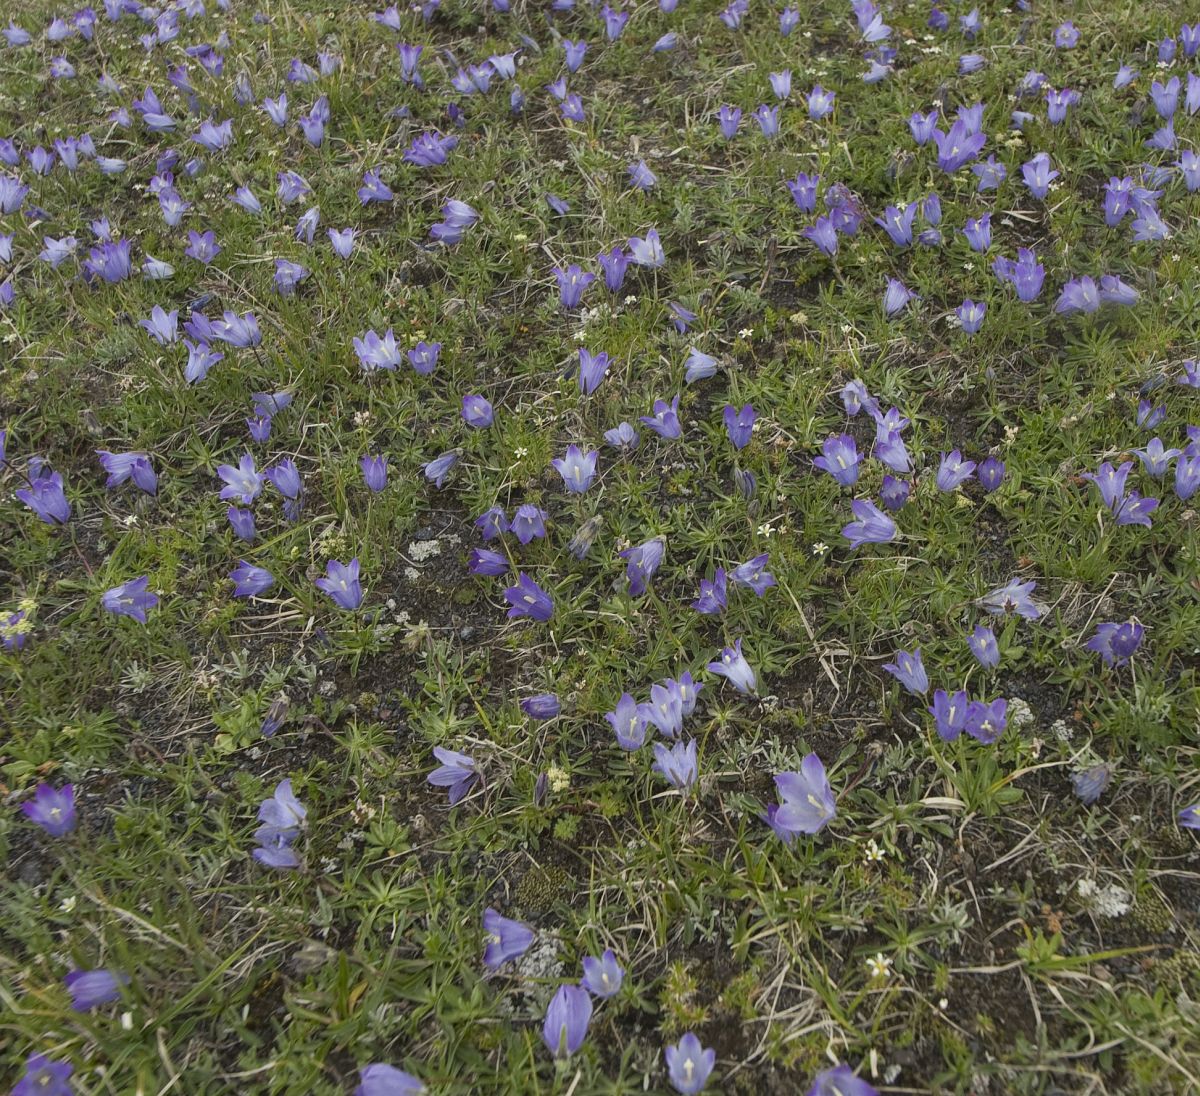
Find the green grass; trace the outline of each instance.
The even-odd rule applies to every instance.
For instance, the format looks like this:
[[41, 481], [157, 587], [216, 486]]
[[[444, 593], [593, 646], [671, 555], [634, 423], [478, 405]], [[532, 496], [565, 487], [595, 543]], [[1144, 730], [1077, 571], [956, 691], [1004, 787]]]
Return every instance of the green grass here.
[[[408, 12], [400, 36], [369, 20], [369, 5], [286, 3], [211, 12], [147, 57], [137, 21], [98, 22], [95, 40], [0, 51], [0, 131], [27, 147], [84, 130], [131, 167], [114, 179], [87, 167], [32, 182], [45, 225], [10, 216], [18, 301], [0, 315], [0, 417], [14, 464], [40, 453], [65, 475], [75, 517], [52, 530], [11, 498], [20, 476], [6, 472], [0, 516], [0, 612], [34, 604], [26, 650], [0, 655], [2, 710], [0, 1045], [7, 1078], [35, 1051], [73, 1062], [81, 1093], [346, 1093], [369, 1061], [407, 1067], [439, 1094], [668, 1092], [661, 1047], [691, 1029], [718, 1052], [715, 1092], [805, 1092], [815, 1071], [844, 1060], [886, 1092], [1183, 1093], [1200, 1090], [1197, 842], [1174, 819], [1196, 796], [1200, 564], [1196, 510], [1134, 471], [1140, 490], [1163, 497], [1152, 528], [1114, 528], [1081, 475], [1146, 443], [1134, 417], [1142, 383], [1178, 373], [1200, 338], [1200, 198], [1173, 181], [1161, 205], [1173, 238], [1154, 246], [1102, 225], [1099, 186], [1153, 158], [1128, 116], [1155, 74], [1152, 47], [1189, 14], [1181, 3], [1041, 4], [1030, 18], [984, 5], [983, 72], [957, 77], [958, 31], [927, 39], [925, 3], [888, 10], [905, 65], [870, 87], [845, 4], [810, 4], [788, 40], [766, 6], [728, 32], [713, 0], [684, 0], [672, 17], [642, 3], [615, 44], [585, 6], [550, 23], [541, 4], [503, 16], [451, 0], [428, 27]], [[854, 496], [810, 468], [822, 440], [847, 425], [836, 392], [852, 377], [912, 418], [907, 444], [925, 469], [891, 546], [845, 550], [849, 498], [877, 493], [883, 469], [869, 461]], [[738, 636], [759, 676], [760, 698], [740, 697], [711, 673], [687, 730], [700, 742], [700, 786], [683, 800], [650, 771], [650, 751], [620, 753], [602, 716], [622, 695], [705, 663]], [[849, 185], [870, 211], [940, 192], [946, 244], [899, 251], [867, 223], [830, 264], [807, 243], [784, 181], [803, 169]], [[305, 478], [304, 515], [289, 525], [267, 488], [253, 547], [232, 539], [214, 470], [244, 451], [251, 392], [293, 391], [258, 462], [294, 457]], [[193, 205], [180, 230], [167, 229], [145, 185], [167, 147], [193, 156], [186, 104], [163, 77], [189, 46], [226, 29], [224, 78], [188, 64], [207, 116], [234, 118], [235, 143], [177, 186]], [[498, 581], [466, 573], [476, 514], [527, 502], [549, 511], [550, 537], [512, 553], [557, 602], [551, 625], [507, 622]], [[1032, 719], [991, 746], [938, 740], [927, 714], [880, 666], [917, 645], [936, 686], [1026, 701]], [[184, 385], [182, 347], [158, 348], [136, 324], [156, 304], [181, 309], [199, 297], [259, 317], [263, 346], [227, 354], [201, 385]], [[946, 91], [946, 111], [983, 99], [988, 146], [1010, 169], [1000, 195], [976, 196], [969, 171], [947, 179], [908, 136], [907, 117]], [[521, 32], [536, 40], [517, 73], [528, 107], [512, 120], [506, 85], [460, 101], [469, 120], [446, 166], [420, 172], [400, 157], [423, 128], [449, 130], [447, 48], [464, 64], [517, 48]], [[173, 279], [94, 287], [36, 260], [43, 235], [80, 237], [102, 212], [135, 249], [173, 262]], [[540, 1041], [552, 991], [608, 946], [628, 971], [621, 995], [598, 1005], [585, 1049], [558, 1068]], [[567, 496], [548, 461], [679, 392], [684, 436], [621, 457], [602, 447], [600, 480], [584, 497]], [[758, 819], [780, 772], [818, 751], [840, 799], [831, 827], [786, 849]], [[585, 295], [586, 321], [559, 308], [551, 266], [580, 262], [653, 226], [663, 235], [667, 265]], [[326, 93], [333, 118], [320, 150], [232, 100], [232, 76], [245, 70], [259, 100], [279, 93], [291, 57], [338, 52], [343, 69], [313, 86], [288, 85], [293, 120]], [[287, 777], [310, 812], [301, 872], [271, 873], [250, 859], [259, 801]], [[980, 596], [1014, 576], [1036, 580], [1046, 617], [1000, 624], [1001, 670], [982, 672], [965, 648]], [[1064, 125], [1009, 132], [1010, 92], [1030, 68], [1085, 95]], [[361, 374], [350, 339], [391, 326], [405, 349], [422, 337], [445, 344], [436, 374]], [[111, 129], [95, 79], [106, 70], [131, 98], [150, 82], [181, 121], [175, 136]], [[762, 599], [733, 588], [723, 619], [690, 610], [700, 577], [766, 551], [779, 585]], [[1051, 305], [1066, 278], [1116, 272], [1143, 293], [1136, 308], [1057, 318]], [[485, 973], [481, 913], [489, 905], [538, 928], [537, 960]], [[1008, 464], [1000, 491], [938, 494], [929, 468], [950, 447]], [[40, 781], [76, 784], [79, 830], [54, 842], [16, 810]], [[103, 966], [133, 975], [122, 1003], [74, 1014], [61, 980], [68, 969]], [[93, 449], [149, 451], [161, 478], [157, 498], [106, 489]], [[1147, 627], [1134, 667], [1107, 671], [1083, 646], [1097, 622], [1133, 616]], [[457, 809], [426, 784], [436, 744], [473, 754], [486, 779]], [[990, 272], [991, 257], [1034, 245], [1048, 272], [1041, 299], [1027, 309]], [[567, 126], [543, 87], [564, 71], [554, 29], [591, 45], [571, 88], [583, 97], [587, 122]], [[361, 559], [366, 612], [339, 613], [311, 583], [329, 559]], [[752, 501], [738, 495], [720, 408], [727, 402], [759, 409], [754, 441], [735, 460], [759, 480]], [[629, 598], [617, 549], [663, 534], [668, 555], [646, 598]], [[103, 591], [144, 573], [162, 600], [144, 628], [101, 611]], [[784, 66], [796, 88], [778, 142], [764, 142], [749, 115]], [[482, 214], [455, 249], [427, 248], [429, 228], [450, 196]], [[1155, 390], [1168, 445], [1198, 418], [1196, 392], [1170, 383]], [[563, 377], [581, 344], [612, 355], [612, 373], [589, 398]], [[227, 574], [243, 556], [280, 580], [265, 601], [235, 601]], [[1071, 796], [1069, 775], [1098, 760], [1114, 766], [1113, 786], [1093, 809]], [[1044, 204], [1019, 184], [1019, 164], [1044, 149], [1063, 175]], [[424, 43], [425, 93], [400, 82], [395, 40]], [[984, 330], [970, 340], [944, 318], [966, 295], [989, 304]], [[208, 268], [182, 258], [185, 230], [212, 228], [223, 251]], [[469, 431], [458, 416], [466, 392], [484, 393], [498, 409], [492, 429]], [[838, 92], [835, 117], [815, 125], [798, 102], [815, 81]], [[993, 252], [975, 256], [956, 229], [992, 208]], [[302, 173], [315, 195], [284, 210], [274, 197], [277, 170]], [[717, 378], [684, 387], [683, 363], [692, 345], [722, 360]], [[889, 274], [923, 296], [890, 322], [879, 303]], [[311, 269], [294, 299], [271, 290], [274, 257]], [[440, 492], [421, 478], [420, 465], [457, 446], [463, 457]], [[392, 465], [386, 492], [366, 491], [357, 460], [383, 451]], [[603, 530], [583, 563], [564, 550], [581, 521], [598, 514]], [[376, 165], [397, 197], [361, 208], [354, 189]], [[541, 691], [561, 696], [563, 715], [535, 724], [517, 702]], [[725, 101], [746, 111], [737, 141], [723, 142], [711, 115]], [[626, 166], [644, 156], [660, 180], [647, 195], [628, 190]], [[292, 703], [283, 731], [264, 741], [261, 718], [281, 693]], [[335, 258], [323, 230], [359, 227], [353, 260]], [[686, 337], [669, 328], [666, 301], [683, 301], [701, 317]], [[316, 245], [297, 243], [294, 222], [313, 203], [323, 215]], [[1084, 33], [1077, 50], [1053, 50], [1053, 27], [1070, 16]], [[1136, 57], [1143, 74], [1132, 91], [1111, 89], [1118, 63]], [[1104, 917], [1093, 890], [1126, 891], [1128, 913]], [[63, 53], [77, 66], [76, 81], [46, 81], [47, 59]], [[264, 201], [257, 219], [225, 200], [242, 183]], [[675, 53], [648, 53], [669, 28], [682, 36]], [[544, 204], [547, 191], [571, 201], [562, 219]]]

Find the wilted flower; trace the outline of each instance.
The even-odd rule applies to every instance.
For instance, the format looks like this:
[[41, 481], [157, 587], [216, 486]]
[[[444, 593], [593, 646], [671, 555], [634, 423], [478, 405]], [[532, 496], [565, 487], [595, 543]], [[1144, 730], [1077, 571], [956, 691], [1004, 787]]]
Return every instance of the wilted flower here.
[[670, 747], [660, 742], [655, 742], [653, 746], [655, 761], [652, 767], [674, 788], [686, 793], [694, 786], [698, 777], [697, 743], [694, 738], [685, 742], [681, 740], [673, 743]]
[[450, 450], [433, 459], [422, 466], [422, 470], [425, 478], [439, 488], [443, 486], [450, 472], [457, 463], [461, 455], [459, 450]]
[[1071, 777], [1072, 784], [1075, 795], [1086, 805], [1091, 805], [1095, 803], [1107, 788], [1112, 776], [1112, 769], [1106, 764], [1100, 763], [1074, 773]]
[[992, 591], [978, 600], [977, 604], [992, 614], [999, 615], [1013, 612], [1025, 619], [1035, 620], [1044, 614], [1044, 606], [1034, 601], [1031, 595], [1036, 585], [1034, 581], [1022, 583], [1013, 577], [1007, 584]]

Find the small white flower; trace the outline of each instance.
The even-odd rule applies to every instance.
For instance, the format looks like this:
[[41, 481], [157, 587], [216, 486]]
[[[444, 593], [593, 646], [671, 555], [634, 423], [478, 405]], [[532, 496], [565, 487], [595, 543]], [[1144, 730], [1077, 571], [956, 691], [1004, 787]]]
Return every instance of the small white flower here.
[[880, 952], [874, 956], [868, 958], [866, 962], [869, 974], [873, 978], [880, 979], [889, 977], [891, 973], [892, 960], [884, 955]]
[[829, 546], [823, 542], [818, 542], [812, 545], [812, 552], [814, 556], [822, 556], [829, 550]]
[[880, 847], [873, 837], [867, 843], [864, 853], [864, 862], [868, 863], [875, 862], [880, 862], [885, 859], [886, 853], [884, 849]]

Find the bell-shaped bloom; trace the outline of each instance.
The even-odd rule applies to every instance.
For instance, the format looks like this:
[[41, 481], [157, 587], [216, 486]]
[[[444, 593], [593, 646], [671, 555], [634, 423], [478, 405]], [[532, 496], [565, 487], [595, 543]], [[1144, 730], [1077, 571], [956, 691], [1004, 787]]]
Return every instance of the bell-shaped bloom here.
[[576, 264], [569, 264], [566, 269], [555, 267], [553, 271], [558, 284], [561, 304], [565, 309], [572, 309], [578, 307], [581, 301], [584, 290], [595, 280], [595, 275], [584, 271]]
[[648, 587], [649, 582], [660, 566], [665, 553], [666, 537], [658, 536], [648, 541], [619, 552], [618, 556], [626, 560], [626, 576], [629, 583], [629, 593], [636, 597], [643, 595]]
[[1154, 437], [1143, 448], [1132, 450], [1138, 457], [1146, 474], [1155, 478], [1160, 478], [1165, 475], [1169, 468], [1171, 461], [1182, 455], [1182, 450], [1175, 448], [1165, 448], [1160, 437]]
[[73, 831], [76, 825], [76, 813], [72, 784], [66, 784], [57, 789], [47, 783], [41, 783], [37, 786], [33, 799], [21, 803], [21, 810], [29, 820], [40, 827], [51, 837], [61, 837]]
[[665, 254], [657, 230], [652, 228], [647, 232], [645, 237], [631, 237], [626, 241], [631, 260], [634, 264], [652, 269], [660, 267], [665, 263]]
[[361, 336], [352, 339], [353, 346], [364, 371], [370, 372], [376, 370], [394, 370], [401, 364], [400, 352], [392, 328], [388, 328], [385, 334], [381, 337], [373, 330], [369, 330]]
[[546, 721], [557, 717], [561, 711], [561, 703], [557, 695], [550, 693], [524, 698], [520, 701], [520, 707], [525, 714], [538, 721]]
[[270, 483], [286, 499], [295, 500], [303, 493], [303, 485], [299, 470], [294, 461], [285, 459], [263, 472], [263, 478]]
[[929, 681], [922, 662], [921, 653], [919, 648], [910, 653], [899, 649], [894, 656], [895, 662], [883, 664], [883, 669], [894, 676], [906, 690], [917, 696], [925, 694], [929, 687]]
[[644, 716], [667, 738], [678, 738], [682, 731], [683, 721], [683, 702], [677, 682], [669, 680], [662, 684], [655, 684], [650, 691], [650, 703], [638, 706]]
[[889, 318], [903, 311], [911, 301], [919, 299], [919, 295], [909, 289], [897, 279], [889, 278], [884, 293], [884, 312]]
[[723, 412], [723, 420], [730, 442], [736, 450], [741, 450], [750, 442], [757, 411], [749, 404], [739, 409], [727, 403]]
[[602, 352], [593, 354], [581, 346], [578, 351], [579, 360], [578, 373], [578, 384], [581, 392], [586, 395], [592, 394], [599, 386], [606, 374], [610, 364], [609, 354]]
[[226, 485], [220, 490], [220, 499], [225, 500], [235, 499], [246, 505], [252, 502], [261, 494], [264, 476], [257, 471], [253, 454], [244, 453], [236, 466], [225, 464], [217, 466], [217, 473]]
[[554, 610], [553, 600], [549, 594], [524, 572], [519, 572], [516, 584], [504, 590], [504, 596], [510, 607], [507, 614], [510, 618], [528, 617], [539, 622], [547, 622], [552, 618]]
[[785, 843], [790, 844], [798, 834], [814, 835], [823, 829], [836, 815], [836, 798], [829, 783], [824, 765], [816, 753], [810, 753], [802, 759], [800, 770], [779, 773], [774, 778], [780, 801], [778, 805], [770, 804], [763, 819]]
[[965, 689], [949, 695], [945, 690], [939, 689], [934, 692], [933, 701], [928, 710], [934, 718], [936, 731], [943, 741], [952, 741], [958, 738], [965, 729], [969, 700]]
[[[70, 1062], [56, 1061], [42, 1054], [35, 1054], [26, 1059], [25, 1072], [11, 1091], [12, 1096], [72, 1096], [75, 1090], [70, 1081], [74, 1068]], [[6, 31], [10, 45], [15, 44], [11, 33]]]
[[1054, 306], [1054, 311], [1061, 315], [1070, 314], [1075, 312], [1094, 313], [1099, 309], [1101, 304], [1099, 288], [1094, 280], [1089, 275], [1069, 280], [1064, 286]]
[[952, 492], [970, 477], [975, 470], [977, 464], [972, 461], [964, 461], [960, 451], [956, 449], [942, 455], [936, 478], [936, 487], [943, 492]]
[[255, 524], [255, 519], [252, 511], [230, 506], [227, 510], [227, 518], [234, 533], [239, 539], [249, 542], [253, 541], [256, 535]]
[[149, 318], [139, 321], [139, 326], [143, 327], [158, 344], [164, 346], [172, 344], [178, 340], [178, 310], [173, 310], [168, 313], [161, 306], [155, 305]]
[[994, 743], [1007, 727], [1007, 701], [1002, 697], [991, 702], [972, 701], [968, 703], [965, 725], [965, 732], [986, 745]]
[[596, 476], [598, 452], [594, 450], [585, 454], [579, 446], [573, 444], [568, 447], [564, 456], [551, 461], [552, 465], [559, 473], [568, 492], [581, 494], [587, 491]]
[[623, 693], [614, 710], [606, 713], [604, 717], [609, 723], [613, 730], [620, 748], [627, 751], [637, 750], [644, 744], [648, 718], [642, 708], [629, 693]]
[[384, 1063], [373, 1063], [359, 1069], [360, 1084], [355, 1088], [353, 1096], [425, 1096], [427, 1089], [418, 1079], [411, 1074]]
[[1178, 824], [1182, 827], [1200, 831], [1200, 802], [1180, 811], [1178, 815]]
[[490, 969], [497, 969], [505, 963], [522, 955], [531, 946], [535, 935], [532, 929], [521, 923], [504, 917], [490, 907], [483, 913], [483, 926], [486, 942], [483, 963]]
[[503, 509], [498, 506], [492, 506], [475, 520], [474, 525], [479, 530], [485, 541], [494, 539], [509, 530], [510, 526]]
[[448, 788], [449, 805], [454, 806], [464, 798], [479, 777], [478, 769], [474, 760], [467, 755], [437, 745], [433, 750], [434, 756], [440, 763], [439, 767], [431, 772], [427, 778], [429, 784], [436, 787]]
[[483, 396], [476, 394], [467, 394], [462, 401], [461, 416], [468, 425], [474, 428], [481, 429], [491, 426], [494, 420], [494, 411], [490, 402]]
[[1004, 462], [993, 456], [990, 456], [977, 466], [976, 475], [985, 492], [989, 493], [995, 491], [1003, 481], [1006, 471]]
[[670, 747], [661, 742], [654, 742], [653, 747], [655, 758], [652, 768], [657, 772], [673, 787], [685, 794], [693, 788], [698, 778], [697, 744], [694, 738], [685, 741], [675, 741]]
[[238, 566], [231, 572], [229, 577], [235, 584], [233, 593], [235, 597], [257, 597], [272, 587], [275, 582], [273, 575], [265, 569], [251, 564], [244, 560], [240, 560]]
[[986, 138], [982, 131], [970, 132], [969, 127], [962, 119], [957, 119], [945, 134], [939, 129], [934, 129], [933, 138], [937, 148], [937, 160], [939, 169], [947, 173], [953, 173], [976, 158], [986, 144]]
[[1028, 303], [1036, 299], [1040, 293], [1044, 282], [1045, 272], [1043, 264], [1039, 263], [1034, 252], [1026, 248], [1018, 248], [1018, 260], [1014, 261], [998, 255], [993, 262], [993, 270], [1000, 279], [1011, 283], [1016, 290], [1018, 298], [1024, 303]]
[[426, 479], [438, 488], [443, 486], [451, 471], [458, 462], [461, 454], [459, 450], [450, 450], [440, 455], [422, 466], [422, 471]]
[[680, 398], [677, 394], [669, 405], [665, 400], [657, 399], [654, 402], [652, 415], [639, 417], [639, 421], [661, 437], [670, 440], [679, 438], [682, 434], [682, 428], [678, 415]]
[[991, 213], [986, 213], [977, 218], [968, 218], [965, 223], [963, 233], [971, 249], [979, 253], [986, 252], [991, 244]]
[[855, 440], [851, 435], [842, 434], [827, 438], [822, 445], [822, 455], [814, 459], [814, 466], [829, 473], [841, 486], [853, 486], [859, 478], [860, 460]]
[[414, 348], [408, 351], [406, 356], [414, 371], [420, 375], [431, 375], [437, 367], [442, 346], [441, 342], [428, 343], [424, 341], [419, 341]]
[[705, 1049], [695, 1034], [688, 1032], [676, 1044], [667, 1046], [664, 1051], [669, 1080], [676, 1091], [684, 1096], [694, 1096], [703, 1089], [715, 1065], [716, 1053], [712, 1048]]
[[878, 1090], [864, 1080], [856, 1076], [847, 1064], [841, 1064], [834, 1068], [822, 1071], [817, 1074], [806, 1096], [879, 1096]]
[[629, 256], [624, 249], [618, 246], [607, 252], [602, 252], [597, 255], [597, 259], [602, 271], [606, 288], [611, 292], [618, 292], [624, 284], [630, 260]]
[[715, 375], [718, 369], [718, 363], [717, 359], [701, 352], [697, 348], [691, 347], [685, 362], [685, 383], [690, 384], [703, 379], [707, 379]]
[[1190, 499], [1200, 488], [1200, 451], [1193, 456], [1180, 458], [1177, 462], [1175, 467], [1174, 490], [1178, 498], [1185, 501]]
[[486, 549], [476, 548], [471, 551], [468, 562], [468, 569], [472, 574], [488, 576], [499, 576], [507, 573], [510, 565], [507, 557], [501, 553]]
[[814, 86], [806, 98], [807, 109], [811, 120], [818, 121], [833, 113], [836, 95], [833, 91], [827, 90], [818, 84]]
[[601, 999], [611, 998], [620, 990], [624, 976], [624, 971], [620, 966], [612, 949], [606, 949], [600, 958], [588, 956], [582, 960], [583, 974], [580, 983], [590, 994]]
[[852, 500], [851, 506], [855, 519], [842, 528], [842, 535], [849, 543], [851, 549], [856, 549], [866, 543], [887, 543], [895, 538], [897, 531], [896, 523], [869, 500]]
[[972, 633], [967, 639], [968, 646], [972, 654], [981, 665], [986, 668], [995, 668], [1000, 662], [1000, 652], [997, 639], [992, 629], [983, 625], [977, 625]]
[[718, 567], [712, 580], [701, 578], [698, 598], [692, 603], [692, 607], [700, 614], [708, 615], [722, 613], [727, 605], [727, 577], [724, 568]]
[[778, 585], [773, 575], [765, 569], [769, 559], [769, 554], [763, 553], [744, 563], [740, 564], [731, 571], [729, 577], [734, 583], [753, 589], [757, 596], [762, 597], [767, 589]]
[[1022, 165], [1022, 176], [1033, 197], [1044, 200], [1048, 192], [1050, 183], [1061, 174], [1052, 168], [1051, 162], [1047, 153], [1041, 152]]
[[543, 1027], [543, 1039], [547, 1047], [555, 1057], [569, 1057], [578, 1051], [585, 1040], [593, 1009], [591, 997], [585, 988], [564, 984], [559, 987], [548, 1006]]
[[723, 137], [727, 140], [732, 140], [738, 130], [742, 116], [742, 109], [728, 105], [723, 105], [718, 112], [718, 125]]
[[1124, 622], [1105, 622], [1098, 625], [1095, 633], [1085, 645], [1086, 649], [1099, 654], [1105, 665], [1111, 667], [1124, 665], [1137, 650], [1141, 643], [1144, 633], [1144, 626], [1133, 620]]
[[657, 183], [657, 177], [642, 159], [629, 165], [628, 172], [631, 185], [636, 189], [644, 191], [650, 191]]
[[888, 510], [894, 512], [902, 508], [907, 501], [911, 492], [911, 484], [907, 481], [899, 479], [887, 473], [883, 479], [880, 489], [880, 499]]
[[221, 321], [212, 323], [212, 334], [214, 339], [238, 348], [253, 348], [261, 344], [261, 333], [255, 316], [250, 311], [241, 316], [231, 311], [225, 311]]
[[717, 660], [706, 665], [708, 670], [725, 678], [739, 692], [746, 694], [756, 693], [757, 683], [755, 672], [742, 653], [742, 640], [739, 638], [733, 647], [725, 647]]
[[1126, 461], [1116, 468], [1109, 462], [1103, 462], [1096, 473], [1084, 473], [1081, 478], [1091, 481], [1097, 488], [1105, 505], [1111, 509], [1116, 509], [1125, 493], [1125, 484], [1129, 473], [1133, 466], [1132, 461]]
[[115, 453], [105, 450], [97, 450], [101, 465], [108, 474], [106, 485], [110, 489], [130, 480], [140, 489], [153, 496], [157, 489], [157, 477], [146, 454], [134, 452], [126, 453]]
[[128, 617], [142, 624], [147, 622], [147, 611], [157, 605], [159, 601], [158, 596], [148, 590], [148, 576], [141, 576], [105, 591], [101, 600], [102, 607], [108, 612], [116, 615]]
[[388, 461], [385, 455], [370, 456], [365, 454], [360, 461], [360, 468], [365, 486], [373, 492], [379, 492], [385, 489], [387, 485], [387, 467]]
[[534, 504], [522, 504], [515, 512], [510, 528], [522, 545], [527, 545], [534, 539], [544, 538], [546, 534], [545, 519], [546, 513]]
[[83, 1012], [120, 999], [123, 986], [131, 983], [131, 978], [127, 975], [107, 969], [96, 970], [72, 970], [63, 979], [71, 998], [71, 1006], [73, 1010]]
[[917, 203], [909, 203], [903, 210], [891, 205], [886, 206], [883, 217], [876, 218], [876, 223], [884, 229], [894, 244], [898, 246], [906, 246], [912, 243], [913, 235], [913, 224], [918, 208]]
[[360, 566], [358, 558], [354, 558], [347, 563], [331, 559], [327, 563], [326, 575], [315, 580], [315, 585], [329, 596], [340, 608], [352, 611], [359, 608], [363, 599], [363, 592], [360, 581]]

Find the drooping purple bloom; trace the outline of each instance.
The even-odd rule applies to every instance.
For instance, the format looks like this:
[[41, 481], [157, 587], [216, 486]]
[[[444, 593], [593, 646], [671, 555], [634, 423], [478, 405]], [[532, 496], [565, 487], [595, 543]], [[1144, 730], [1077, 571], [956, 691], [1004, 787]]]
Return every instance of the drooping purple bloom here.
[[1032, 196], [1038, 199], [1044, 199], [1048, 192], [1051, 182], [1061, 174], [1052, 168], [1051, 162], [1048, 154], [1044, 152], [1038, 152], [1033, 158], [1022, 165], [1022, 176]]
[[159, 597], [148, 590], [148, 576], [141, 576], [108, 590], [103, 595], [101, 601], [102, 606], [106, 611], [116, 615], [128, 617], [142, 624], [147, 622], [146, 611], [158, 605]]
[[490, 576], [499, 576], [507, 573], [510, 565], [506, 556], [501, 553], [482, 548], [475, 548], [471, 550], [468, 562], [468, 568], [472, 574]]
[[358, 610], [364, 597], [360, 581], [360, 566], [358, 558], [353, 558], [347, 564], [333, 559], [327, 562], [326, 575], [315, 579], [315, 585], [329, 596], [339, 608], [351, 611]]
[[149, 318], [139, 321], [139, 326], [143, 327], [159, 345], [167, 346], [177, 341], [178, 337], [177, 323], [178, 319], [178, 310], [173, 310], [168, 313], [161, 306], [155, 305]]
[[422, 470], [426, 480], [434, 484], [437, 488], [441, 488], [444, 484], [451, 471], [457, 463], [461, 454], [459, 450], [450, 450], [440, 455], [422, 466]]
[[718, 363], [717, 359], [692, 347], [685, 362], [685, 383], [692, 384], [699, 380], [707, 379], [715, 375], [718, 369]]
[[1071, 777], [1073, 791], [1083, 804], [1089, 806], [1097, 802], [1110, 783], [1112, 770], [1108, 764], [1099, 763], [1074, 773]]
[[29, 820], [40, 827], [51, 837], [62, 837], [74, 830], [76, 823], [76, 814], [73, 791], [73, 785], [68, 783], [57, 789], [46, 783], [39, 783], [35, 791], [34, 798], [21, 804], [21, 810]]
[[105, 450], [96, 450], [102, 467], [107, 474], [106, 487], [110, 489], [130, 480], [140, 489], [151, 495], [155, 495], [157, 490], [157, 477], [146, 454], [134, 452], [124, 453], [115, 453]]
[[884, 295], [884, 312], [889, 317], [894, 316], [905, 308], [911, 301], [919, 299], [918, 295], [914, 292], [909, 290], [903, 283], [896, 279], [889, 278]]
[[534, 939], [534, 932], [527, 926], [519, 922], [504, 917], [489, 906], [483, 914], [483, 928], [486, 935], [486, 946], [482, 962], [490, 969], [497, 969], [505, 963], [522, 955], [530, 946]]
[[525, 698], [520, 701], [520, 708], [531, 718], [541, 721], [549, 720], [559, 716], [561, 709], [561, 704], [556, 694], [540, 694], [535, 696]]
[[612, 293], [618, 292], [623, 286], [631, 259], [622, 247], [617, 246], [608, 252], [600, 252], [596, 259], [602, 270], [606, 288]]
[[427, 781], [431, 786], [448, 788], [449, 805], [454, 806], [464, 798], [479, 777], [478, 769], [474, 760], [467, 755], [436, 745], [432, 751], [441, 765], [429, 774]]
[[834, 91], [826, 90], [819, 84], [814, 86], [806, 98], [806, 102], [810, 119], [818, 121], [826, 117], [833, 112], [836, 97]]
[[539, 622], [547, 622], [552, 618], [554, 610], [552, 597], [524, 572], [519, 572], [516, 584], [504, 590], [504, 596], [510, 607], [507, 615], [511, 618], [528, 617]]

